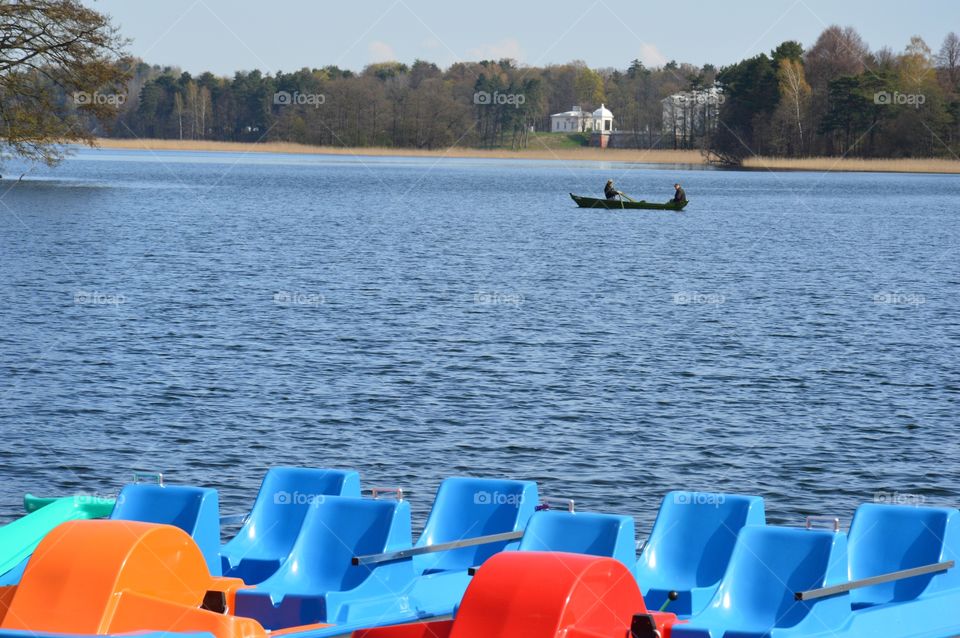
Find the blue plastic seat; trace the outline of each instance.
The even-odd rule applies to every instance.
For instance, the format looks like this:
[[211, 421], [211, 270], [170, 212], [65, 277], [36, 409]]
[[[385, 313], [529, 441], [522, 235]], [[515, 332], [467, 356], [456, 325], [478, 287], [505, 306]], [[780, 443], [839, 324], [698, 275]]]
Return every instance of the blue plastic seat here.
[[[960, 550], [960, 511], [948, 508], [916, 507], [898, 505], [864, 504], [857, 509], [849, 532], [849, 579], [856, 580], [951, 560], [957, 561]], [[853, 608], [861, 609], [877, 605], [915, 600], [927, 591], [960, 588], [960, 568], [853, 590], [851, 596]]]
[[360, 497], [360, 480], [358, 472], [328, 469], [278, 467], [269, 469], [264, 479], [248, 519], [234, 538], [221, 549], [223, 575], [239, 578], [248, 584], [259, 583], [274, 573], [287, 558], [294, 545], [310, 505], [321, 496]]
[[331, 496], [318, 498], [307, 509], [302, 528], [288, 558], [276, 572], [253, 589], [238, 591], [236, 601], [236, 614], [256, 618], [267, 630], [321, 622], [337, 623], [356, 622], [369, 618], [372, 622], [385, 617], [403, 616], [403, 593], [409, 589], [414, 578], [412, 559], [406, 559], [369, 565], [351, 565], [352, 557], [410, 548], [412, 543], [409, 504], [403, 501], [379, 500]]
[[[444, 480], [439, 487], [428, 519], [416, 545], [422, 547], [488, 535], [524, 530], [540, 501], [536, 482], [494, 479], [456, 477]], [[409, 598], [418, 616], [443, 615], [453, 613], [471, 580], [468, 569], [480, 565], [489, 557], [500, 551], [518, 549], [519, 540], [497, 542], [414, 556], [413, 566], [418, 577]]]
[[851, 615], [849, 593], [806, 601], [795, 601], [795, 593], [846, 582], [846, 535], [839, 532], [767, 526], [748, 526], [741, 530], [726, 573], [710, 605], [687, 624], [674, 625], [672, 632], [673, 638], [757, 638], [771, 636], [829, 635], [841, 627]]
[[[523, 530], [538, 505], [539, 497], [536, 482], [478, 478], [455, 477], [446, 479], [441, 483], [423, 531], [415, 546], [420, 547], [487, 535]], [[427, 574], [448, 571], [463, 571], [482, 564], [489, 556], [508, 548], [517, 548], [518, 540], [493, 543], [416, 556], [413, 562], [418, 573]]]
[[619, 515], [592, 513], [573, 513], [561, 511], [539, 511], [530, 518], [518, 548], [521, 551], [550, 551], [576, 553], [616, 558], [625, 564], [629, 569], [633, 569], [636, 561], [635, 538], [635, 526], [633, 517]]
[[173, 525], [183, 530], [192, 536], [204, 555], [211, 575], [221, 576], [220, 541], [220, 517], [218, 495], [215, 489], [185, 486], [142, 484], [129, 484], [124, 487], [118, 497], [109, 519]]
[[763, 498], [755, 496], [674, 491], [665, 496], [649, 538], [636, 565], [636, 576], [647, 605], [650, 609], [659, 609], [671, 591], [676, 591], [680, 597], [669, 605], [668, 610], [679, 615], [694, 615], [709, 604], [726, 570], [739, 532], [747, 525], [765, 525], [765, 512]]

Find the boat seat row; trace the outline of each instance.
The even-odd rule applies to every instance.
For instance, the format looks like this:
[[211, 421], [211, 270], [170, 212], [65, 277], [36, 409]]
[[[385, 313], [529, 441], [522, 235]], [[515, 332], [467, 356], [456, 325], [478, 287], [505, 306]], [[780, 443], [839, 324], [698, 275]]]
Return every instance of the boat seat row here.
[[[632, 517], [582, 513], [572, 517], [560, 512], [544, 512], [530, 520], [538, 499], [534, 482], [452, 478], [442, 482], [426, 525], [415, 546], [421, 547], [506, 531], [526, 530], [520, 543], [506, 541], [414, 556], [410, 566], [401, 561], [367, 570], [349, 565], [346, 554], [379, 553], [410, 546], [409, 507], [403, 506], [357, 506], [371, 510], [369, 518], [344, 513], [352, 503], [322, 502], [335, 496], [359, 498], [361, 481], [356, 471], [279, 467], [268, 470], [249, 516], [237, 536], [220, 548], [219, 508], [215, 489], [182, 486], [135, 484], [124, 487], [111, 519], [173, 524], [190, 534], [204, 553], [211, 575], [234, 577], [259, 587], [238, 597], [239, 610], [274, 628], [339, 617], [339, 622], [367, 613], [357, 601], [369, 599], [401, 600], [410, 616], [450, 613], [469, 582], [468, 570], [505, 548], [532, 551], [566, 551], [614, 557], [633, 570], [651, 607], [661, 607], [671, 592], [678, 592], [670, 610], [689, 616], [702, 610], [716, 592], [741, 527], [765, 523], [763, 501], [758, 497], [672, 492], [664, 500], [650, 538], [637, 562], [634, 547], [634, 525]], [[389, 579], [391, 587], [359, 586], [361, 582], [377, 583]], [[336, 603], [352, 599], [353, 605]]]
[[[960, 511], [946, 508], [917, 508], [893, 505], [864, 505], [857, 512], [849, 535], [839, 531], [752, 525], [742, 528], [714, 599], [703, 612], [689, 619], [652, 611], [623, 560], [561, 552], [516, 551], [498, 553], [479, 568], [454, 619], [356, 632], [355, 638], [473, 638], [654, 636], [654, 629], [674, 638], [857, 638], [871, 636], [950, 636], [960, 632], [958, 571], [951, 568], [800, 601], [796, 593], [849, 583], [854, 574], [867, 578], [926, 564], [955, 562], [960, 533]], [[0, 635], [9, 636], [8, 630], [82, 634], [151, 630], [208, 632], [219, 638], [264, 638], [263, 626], [251, 619], [216, 613], [200, 602], [211, 592], [220, 592], [228, 608], [251, 590], [238, 579], [210, 577], [200, 550], [183, 531], [172, 527], [115, 521], [74, 521], [58, 527], [41, 543], [17, 591], [0, 590]], [[408, 506], [403, 502], [331, 497], [315, 507], [350, 505], [344, 513], [394, 515]], [[893, 551], [880, 552], [873, 564], [856, 557], [884, 539], [895, 539]], [[531, 520], [566, 522], [583, 519], [583, 515], [540, 511]], [[299, 628], [294, 630], [314, 638], [344, 633], [344, 626]], [[646, 615], [650, 620], [646, 634], [636, 620]]]
[[[505, 550], [566, 552], [616, 558], [629, 570], [636, 552], [633, 518], [625, 516], [559, 511], [538, 511], [531, 514], [518, 544], [505, 541], [400, 558], [370, 565], [353, 563], [353, 557], [400, 551], [411, 546], [409, 508], [405, 501], [376, 501], [328, 497], [308, 513], [302, 534], [289, 559], [275, 575], [251, 589], [238, 592], [236, 613], [255, 618], [269, 630], [320, 621], [337, 624], [336, 630], [446, 615], [454, 611], [471, 581], [469, 567], [482, 564]], [[503, 531], [520, 531], [516, 511], [495, 525], [487, 524], [438, 531], [428, 520], [422, 539], [432, 530], [439, 544]], [[474, 487], [488, 487], [484, 479], [447, 479], [440, 488], [438, 504], [452, 498], [468, 509], [491, 506], [473, 501]], [[463, 510], [464, 519], [483, 520], [481, 513]], [[428, 548], [432, 543], [418, 542], [415, 547]], [[505, 515], [503, 510], [491, 517]]]
[[252, 508], [240, 530], [220, 551], [222, 570], [225, 576], [242, 578], [247, 584], [257, 584], [274, 574], [290, 554], [300, 532], [310, 505], [326, 496], [361, 497], [360, 475], [356, 472], [345, 470], [291, 467], [275, 467], [267, 471]]
[[[271, 630], [312, 623], [337, 623], [337, 630], [451, 614], [470, 584], [469, 570], [505, 550], [587, 554], [614, 559], [632, 573], [649, 609], [657, 609], [670, 599], [669, 610], [687, 622], [672, 628], [676, 635], [707, 638], [771, 635], [808, 635], [822, 627], [880, 628], [904, 602], [917, 609], [934, 610], [943, 598], [957, 602], [960, 580], [958, 569], [947, 569], [810, 600], [796, 600], [795, 593], [955, 559], [960, 543], [960, 514], [955, 509], [866, 504], [857, 509], [848, 535], [833, 531], [767, 526], [761, 497], [674, 491], [665, 497], [650, 536], [637, 560], [634, 548], [634, 520], [628, 516], [535, 510], [538, 500], [535, 482], [467, 478], [448, 479], [441, 484], [426, 525], [416, 544], [412, 542], [409, 505], [403, 500], [359, 499], [359, 477], [353, 472], [276, 467], [268, 473], [240, 534], [224, 547], [219, 547], [219, 514], [215, 490], [175, 486], [130, 485], [122, 491], [112, 517], [119, 520], [174, 524], [195, 539], [212, 579], [225, 571], [226, 582], [247, 583], [232, 588], [229, 609]], [[358, 564], [355, 558], [444, 544], [485, 535], [522, 531], [522, 538]], [[258, 583], [256, 587], [235, 577], [240, 571]], [[261, 547], [256, 539], [270, 537], [270, 543]]]
[[[353, 471], [283, 467], [268, 470], [252, 508], [239, 532], [225, 546], [220, 546], [220, 514], [216, 489], [187, 486], [130, 484], [122, 489], [110, 519], [175, 525], [192, 536], [204, 554], [212, 575], [240, 578], [247, 584], [268, 583], [266, 588], [288, 579], [289, 568], [282, 571], [281, 566], [301, 553], [293, 550], [304, 530], [311, 507], [332, 496], [360, 498], [360, 476]], [[414, 556], [414, 572], [419, 575], [464, 572], [505, 548], [532, 551], [569, 551], [617, 558], [633, 569], [635, 557], [635, 528], [632, 516], [584, 513], [572, 518], [559, 511], [544, 511], [528, 525], [539, 501], [535, 482], [474, 478], [451, 478], [442, 482], [425, 526], [414, 547], [423, 547], [498, 533], [526, 530], [519, 542], [503, 541]], [[309, 544], [306, 538], [300, 542], [304, 549]]]
[[[807, 607], [793, 600], [793, 593], [808, 588], [802, 567], [818, 566], [815, 580], [853, 581], [950, 560], [960, 548], [960, 512], [952, 508], [912, 507], [868, 503], [857, 508], [847, 537], [831, 533], [766, 526], [763, 501], [758, 497], [673, 491], [665, 497], [653, 529], [637, 563], [636, 576], [650, 608], [662, 606], [671, 590], [680, 596], [668, 608], [682, 617], [710, 618], [721, 609], [735, 609], [740, 617], [751, 601], [786, 626]], [[851, 590], [847, 604], [853, 610], [918, 599], [925, 592], [960, 587], [960, 571], [954, 569], [942, 574], [929, 574]], [[777, 567], [777, 579], [766, 578], [779, 557], [803, 556], [815, 551], [806, 545], [818, 545], [821, 559], [829, 552], [831, 560], [817, 563], [811, 555], [795, 566], [791, 563]], [[734, 594], [724, 584], [737, 588], [751, 587], [739, 605], [728, 604]], [[773, 592], [785, 597], [777, 602], [763, 599]], [[827, 572], [827, 566], [835, 563], [840, 571], [835, 574]], [[770, 549], [770, 556], [757, 565], [756, 560]]]
[[268, 470], [250, 513], [237, 535], [221, 548], [218, 496], [214, 489], [184, 486], [132, 484], [122, 489], [110, 519], [173, 525], [190, 534], [204, 555], [210, 575], [242, 579], [245, 584], [258, 586], [236, 597], [236, 612], [255, 618], [270, 629], [331, 620], [343, 622], [376, 614], [395, 619], [453, 612], [470, 580], [468, 570], [504, 549], [517, 549], [518, 540], [501, 540], [367, 566], [351, 565], [354, 556], [438, 545], [493, 534], [523, 532], [539, 501], [535, 482], [455, 477], [442, 482], [420, 539], [413, 543], [409, 505], [406, 501], [362, 499], [358, 474], [351, 471], [281, 467]]
[[[296, 557], [271, 578], [278, 578], [277, 588], [267, 581], [257, 586], [246, 586], [238, 579], [212, 577], [195, 564], [202, 554], [185, 534], [170, 526], [115, 520], [94, 523], [94, 527], [61, 526], [35, 554], [13, 610], [19, 620], [0, 627], [65, 633], [69, 614], [82, 609], [72, 632], [87, 631], [85, 623], [117, 631], [158, 629], [179, 630], [210, 628], [221, 637], [251, 626], [231, 624], [196, 610], [182, 616], [174, 604], [193, 608], [203, 590], [228, 592], [224, 605], [232, 614], [257, 620], [257, 626], [310, 624], [325, 616], [336, 617], [341, 632], [344, 625], [367, 626], [381, 621], [414, 620], [404, 603], [415, 596], [403, 596], [413, 579], [413, 560], [389, 561], [370, 570], [352, 564], [353, 555], [410, 548], [409, 505], [404, 501], [329, 497], [315, 503], [306, 517], [306, 528], [292, 554]], [[581, 549], [605, 556], [631, 547], [634, 526], [630, 517], [543, 511], [533, 514], [520, 548], [555, 548], [576, 552]], [[156, 596], [165, 585], [147, 583], [155, 572], [180, 575], [191, 593], [176, 596], [163, 605], [142, 595]], [[70, 576], [57, 589], [56, 613], [43, 613], [42, 604], [50, 605], [51, 586], [62, 580], [60, 573]], [[124, 614], [114, 615], [109, 602], [110, 595], [122, 597]], [[112, 548], [106, 559], [83, 548], [102, 544]], [[167, 614], [178, 621], [175, 625], [157, 624]], [[364, 613], [340, 614], [343, 609], [356, 610], [359, 605]], [[69, 603], [71, 612], [58, 610], [61, 603]], [[112, 583], [112, 595], [102, 589]], [[435, 571], [426, 578], [439, 578]], [[371, 621], [375, 609], [380, 615]]]
[[[615, 636], [693, 638], [870, 638], [943, 637], [960, 635], [960, 571], [956, 566], [960, 544], [960, 511], [955, 509], [866, 504], [857, 510], [849, 532], [746, 524], [738, 532], [715, 594], [705, 608], [691, 618], [648, 611], [656, 608], [641, 595], [636, 580], [624, 588], [622, 561], [583, 557], [566, 564], [567, 554], [507, 552], [496, 557], [479, 569], [454, 619], [371, 629], [354, 633], [354, 638], [514, 638], [521, 636], [549, 638]], [[563, 571], [576, 574], [589, 582], [588, 592], [569, 589]], [[606, 609], [600, 616], [589, 616], [598, 606]], [[550, 592], [554, 582], [564, 591]]]
[[647, 637], [635, 632], [634, 618], [640, 614], [651, 619], [649, 636], [669, 636], [669, 629], [677, 620], [673, 614], [649, 612], [630, 569], [620, 561], [610, 558], [563, 553], [532, 552], [505, 552], [492, 558], [478, 571], [464, 597], [455, 618], [354, 631], [351, 638], [598, 638]]
[[945, 614], [945, 609], [960, 602], [960, 571], [953, 567], [873, 585], [868, 584], [809, 599], [799, 599], [796, 594], [956, 560], [960, 549], [960, 513], [955, 509], [866, 504], [857, 509], [848, 535], [840, 531], [762, 526], [745, 527], [741, 532], [720, 585], [710, 605], [686, 624], [673, 627], [674, 638], [842, 635], [889, 635], [893, 626], [910, 635], [910, 622], [942, 629], [960, 625], [955, 609]]
[[[0, 591], [0, 637], [21, 638], [40, 634], [69, 636], [138, 634], [158, 638], [172, 634], [181, 638], [265, 638], [286, 633], [313, 637], [344, 633], [344, 628], [315, 624], [268, 634], [256, 620], [222, 613], [222, 608], [209, 606], [210, 594], [219, 594], [227, 607], [249, 587], [237, 579], [210, 577], [202, 554], [186, 533], [172, 526], [116, 521], [67, 522], [52, 532], [40, 545], [20, 586]], [[625, 564], [614, 559], [565, 552], [499, 552], [480, 568], [456, 617], [459, 633], [438, 635], [481, 636], [597, 638], [625, 634], [606, 630], [628, 626], [632, 615], [646, 610], [638, 587]], [[374, 501], [361, 513], [395, 510], [407, 504]], [[368, 505], [372, 502], [331, 496], [333, 502]], [[676, 618], [671, 614], [656, 614], [661, 627]], [[426, 623], [423, 627], [451, 627], [450, 621]], [[89, 552], [90, 546], [104, 547], [103, 551]], [[491, 605], [502, 612], [489, 614]]]
[[[277, 583], [282, 565], [296, 555], [294, 550], [307, 525], [307, 518], [311, 508], [331, 496], [359, 498], [361, 494], [359, 474], [351, 471], [280, 467], [268, 470], [249, 515], [238, 534], [220, 550], [223, 575], [242, 578], [247, 584], [258, 584], [273, 578], [272, 583]], [[414, 546], [422, 547], [491, 534], [522, 530], [539, 501], [535, 482], [471, 478], [450, 478], [441, 483], [424, 529]], [[414, 560], [414, 572], [423, 575], [466, 569], [480, 564], [491, 555], [515, 544], [506, 541], [417, 556]]]
[[[409, 504], [405, 501], [360, 499], [357, 473], [277, 467], [269, 472], [241, 532], [227, 546], [219, 547], [219, 510], [216, 490], [184, 486], [134, 484], [124, 487], [111, 517], [114, 521], [165, 524], [179, 528], [191, 536], [204, 556], [211, 577], [255, 574], [256, 586], [240, 589], [232, 596], [231, 612], [257, 619], [265, 628], [274, 629], [317, 622], [362, 622], [374, 616], [389, 621], [453, 613], [471, 579], [469, 570], [504, 550], [558, 550], [618, 557], [624, 564], [633, 561], [634, 527], [631, 517], [546, 511], [535, 513], [539, 498], [535, 482], [453, 477], [442, 483], [422, 534], [415, 545], [412, 540]], [[353, 557], [443, 544], [504, 532], [523, 536], [378, 563], [371, 566], [353, 564]], [[321, 491], [346, 492], [346, 496], [320, 494]], [[255, 540], [266, 537], [272, 540], [262, 545]]]
[[517, 548], [517, 540], [505, 540], [365, 564], [354, 564], [354, 557], [422, 548], [489, 535], [523, 531], [539, 500], [534, 482], [452, 477], [442, 482], [423, 531], [415, 544], [412, 537], [410, 507], [406, 501], [330, 496], [313, 499], [303, 516], [303, 522], [291, 549], [273, 574], [258, 583], [256, 588], [237, 593], [237, 613], [255, 618], [266, 628], [275, 629], [314, 622], [351, 623], [373, 618], [408, 619], [452, 613], [469, 583], [469, 569], [502, 550]]

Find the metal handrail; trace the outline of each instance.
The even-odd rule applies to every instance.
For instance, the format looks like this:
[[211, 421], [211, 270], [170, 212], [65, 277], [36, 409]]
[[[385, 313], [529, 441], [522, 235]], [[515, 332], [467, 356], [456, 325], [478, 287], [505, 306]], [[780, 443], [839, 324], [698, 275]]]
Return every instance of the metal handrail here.
[[806, 529], [813, 529], [814, 525], [818, 523], [826, 523], [831, 525], [834, 532], [840, 532], [840, 520], [838, 517], [817, 515], [812, 516], [807, 516], [805, 524]]
[[956, 563], [952, 560], [889, 573], [831, 586], [794, 593], [795, 600], [800, 601], [812, 600], [842, 593], [852, 590], [905, 579], [922, 575], [945, 571], [954, 567]]
[[149, 482], [155, 482], [157, 485], [164, 486], [163, 473], [161, 472], [151, 472], [135, 471], [133, 474], [133, 483]]
[[363, 492], [370, 492], [372, 499], [378, 499], [381, 494], [395, 494], [397, 500], [402, 501], [404, 497], [404, 489], [401, 487], [375, 487], [363, 490]]
[[464, 539], [448, 542], [376, 554], [353, 557], [351, 561], [352, 565], [360, 565], [373, 564], [397, 560], [414, 556], [485, 544], [520, 539], [523, 535], [523, 531], [508, 532]]
[[554, 505], [561, 506], [571, 513], [575, 513], [575, 503], [574, 499], [553, 497], [542, 497], [540, 501], [540, 505], [537, 506], [537, 511], [540, 511], [553, 509]]

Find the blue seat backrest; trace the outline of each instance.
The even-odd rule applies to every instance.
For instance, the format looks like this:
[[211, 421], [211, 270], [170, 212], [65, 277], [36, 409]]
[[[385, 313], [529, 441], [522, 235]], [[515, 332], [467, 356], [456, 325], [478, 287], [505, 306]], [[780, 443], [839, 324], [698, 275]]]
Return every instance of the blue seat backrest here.
[[[535, 482], [477, 478], [456, 477], [444, 480], [440, 485], [424, 529], [417, 542], [417, 547], [512, 531], [523, 530], [538, 504], [538, 490]], [[420, 573], [453, 570], [463, 570], [480, 565], [490, 556], [504, 549], [516, 547], [518, 543], [504, 541], [418, 556], [414, 558], [415, 569]]]
[[308, 509], [302, 529], [286, 563], [272, 576], [257, 587], [272, 594], [288, 592], [321, 594], [330, 591], [341, 591], [354, 588], [370, 574], [370, 568], [352, 565], [352, 557], [410, 548], [412, 544], [410, 508], [407, 501], [379, 500], [332, 496], [317, 499]]
[[727, 571], [709, 607], [691, 622], [704, 626], [714, 625], [736, 630], [765, 632], [773, 628], [794, 627], [809, 617], [814, 606], [817, 610], [811, 622], [821, 631], [831, 626], [837, 626], [850, 614], [850, 601], [847, 593], [810, 601], [795, 601], [795, 593], [841, 583], [846, 580], [846, 534], [829, 531], [767, 526], [749, 526], [741, 530]]
[[764, 501], [761, 497], [740, 495], [674, 491], [665, 496], [649, 538], [637, 563], [637, 577], [642, 589], [650, 582], [667, 584], [670, 589], [683, 590], [714, 585], [718, 583], [726, 570], [739, 533], [746, 525], [765, 525]]
[[185, 486], [142, 484], [129, 484], [123, 488], [109, 519], [174, 525], [191, 535], [205, 556], [211, 575], [221, 576], [219, 506], [218, 495], [215, 489]]
[[[960, 549], [949, 541], [960, 542], [960, 513], [956, 509], [879, 504], [863, 504], [856, 511], [849, 533], [849, 578], [855, 580], [955, 559], [954, 551]], [[858, 607], [911, 600], [921, 595], [934, 579], [951, 581], [955, 587], [960, 583], [960, 575], [955, 568], [941, 575], [930, 574], [854, 590], [850, 593], [853, 604]]]
[[245, 556], [268, 557], [283, 561], [293, 547], [309, 506], [320, 496], [360, 497], [360, 480], [358, 472], [341, 470], [285, 467], [276, 467], [268, 470], [246, 523], [232, 540], [223, 549], [223, 554], [232, 561], [239, 561]]
[[636, 561], [635, 540], [635, 523], [632, 517], [619, 515], [592, 513], [574, 513], [559, 511], [541, 511], [535, 513], [529, 520], [518, 549], [522, 551], [552, 551], [576, 553], [616, 558], [632, 570]]

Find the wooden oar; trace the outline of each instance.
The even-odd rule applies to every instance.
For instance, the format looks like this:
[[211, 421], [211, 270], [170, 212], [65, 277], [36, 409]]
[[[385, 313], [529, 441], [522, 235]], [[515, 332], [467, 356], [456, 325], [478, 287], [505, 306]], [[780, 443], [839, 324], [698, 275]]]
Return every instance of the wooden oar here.
[[636, 200], [635, 200], [629, 196], [622, 192], [618, 193], [623, 197], [632, 202], [636, 203]]

